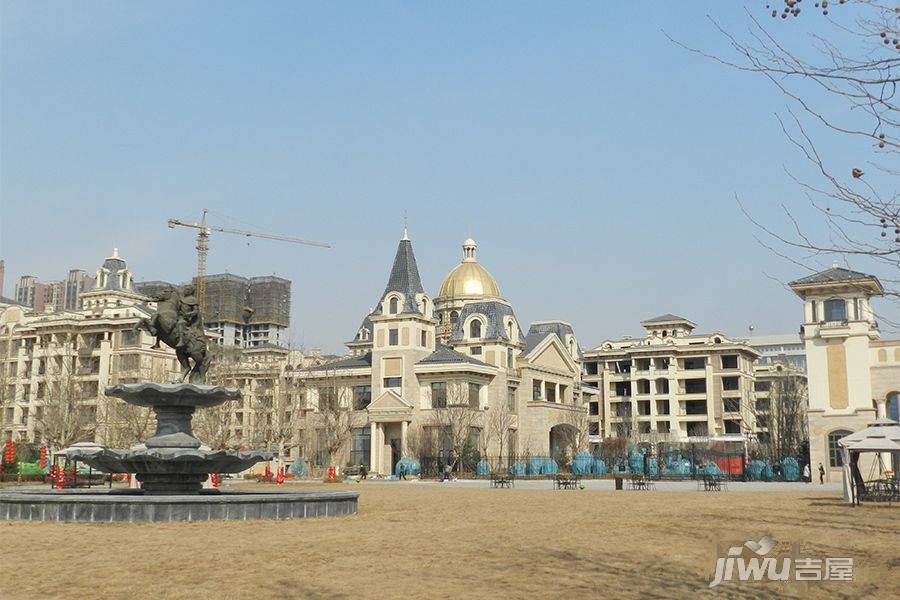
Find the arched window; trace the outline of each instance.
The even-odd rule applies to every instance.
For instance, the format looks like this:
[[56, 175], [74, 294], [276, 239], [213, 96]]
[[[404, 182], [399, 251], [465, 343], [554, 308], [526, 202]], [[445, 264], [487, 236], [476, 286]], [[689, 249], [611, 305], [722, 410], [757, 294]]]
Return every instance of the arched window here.
[[842, 299], [831, 299], [824, 302], [825, 318], [826, 322], [843, 321], [846, 319], [846, 302]]
[[853, 432], [849, 430], [838, 430], [829, 433], [827, 438], [829, 462], [830, 467], [837, 468], [842, 466], [841, 449], [837, 441]]
[[667, 329], [662, 331], [662, 336], [663, 338], [667, 337], [668, 333]]
[[450, 320], [451, 324], [455, 325], [458, 321], [459, 313], [456, 311], [452, 311], [450, 314]]
[[390, 299], [389, 306], [389, 313], [392, 314], [397, 314], [398, 312], [398, 298], [394, 297]]
[[470, 324], [470, 338], [480, 338], [482, 334], [482, 325], [480, 319], [473, 319]]

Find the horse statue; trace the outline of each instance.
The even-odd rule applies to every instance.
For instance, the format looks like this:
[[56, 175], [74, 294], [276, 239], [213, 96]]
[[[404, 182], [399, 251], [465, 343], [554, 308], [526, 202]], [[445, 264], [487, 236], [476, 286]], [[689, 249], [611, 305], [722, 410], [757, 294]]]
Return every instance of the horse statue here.
[[177, 359], [181, 366], [181, 382], [188, 378], [190, 383], [201, 384], [205, 382], [205, 377], [210, 364], [210, 358], [203, 326], [201, 321], [193, 286], [186, 286], [182, 291], [172, 288], [163, 291], [156, 296], [157, 304], [157, 312], [151, 317], [142, 319], [136, 324], [135, 329], [141, 329], [156, 337], [156, 343], [151, 347], [159, 349], [161, 341], [175, 350]]

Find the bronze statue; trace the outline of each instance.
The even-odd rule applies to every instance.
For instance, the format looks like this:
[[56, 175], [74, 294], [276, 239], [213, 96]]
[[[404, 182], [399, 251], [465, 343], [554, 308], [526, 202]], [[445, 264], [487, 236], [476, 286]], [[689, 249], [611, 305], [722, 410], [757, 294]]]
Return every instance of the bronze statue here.
[[142, 329], [156, 337], [156, 343], [151, 347], [160, 348], [160, 341], [176, 350], [176, 356], [182, 368], [181, 378], [182, 382], [189, 376], [190, 383], [204, 383], [210, 360], [195, 287], [187, 284], [181, 291], [174, 288], [162, 291], [157, 297], [157, 311], [150, 319], [144, 318], [136, 325], [136, 329]]

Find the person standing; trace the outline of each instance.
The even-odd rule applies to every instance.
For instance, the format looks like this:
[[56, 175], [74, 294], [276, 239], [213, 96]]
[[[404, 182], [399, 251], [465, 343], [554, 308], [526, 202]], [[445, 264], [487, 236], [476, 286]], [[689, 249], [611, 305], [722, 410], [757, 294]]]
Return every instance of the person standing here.
[[824, 484], [825, 469], [824, 468], [823, 464], [820, 462], [818, 469], [820, 480], [820, 485]]
[[811, 483], [811, 477], [809, 465], [808, 463], [804, 465], [803, 472], [803, 480], [807, 483]]

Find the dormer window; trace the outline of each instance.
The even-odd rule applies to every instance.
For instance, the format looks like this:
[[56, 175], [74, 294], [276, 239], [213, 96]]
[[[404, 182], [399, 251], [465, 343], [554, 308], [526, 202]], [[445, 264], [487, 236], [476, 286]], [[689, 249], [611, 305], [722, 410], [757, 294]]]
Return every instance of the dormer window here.
[[454, 325], [458, 322], [459, 314], [457, 311], [452, 311], [450, 314], [450, 321], [452, 325]]
[[398, 298], [396, 297], [392, 297], [389, 302], [389, 314], [397, 314], [398, 312]]
[[470, 323], [470, 337], [476, 339], [481, 338], [482, 334], [482, 325], [480, 320], [476, 319]]

